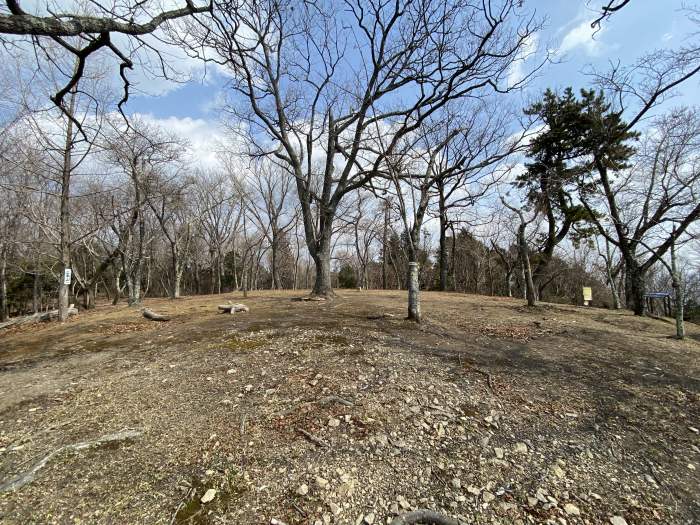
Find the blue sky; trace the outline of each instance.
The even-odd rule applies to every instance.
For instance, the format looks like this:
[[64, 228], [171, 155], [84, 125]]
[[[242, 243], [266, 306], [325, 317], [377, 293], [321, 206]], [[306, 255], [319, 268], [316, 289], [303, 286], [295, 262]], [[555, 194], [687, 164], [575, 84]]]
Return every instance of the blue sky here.
[[[545, 67], [522, 95], [522, 106], [548, 88], [561, 89], [570, 85], [577, 89], [591, 86], [591, 78], [584, 73], [591, 68], [605, 70], [610, 62], [630, 65], [646, 53], [662, 48], [676, 48], [682, 45], [692, 31], [697, 29], [682, 10], [683, 1], [667, 0], [635, 0], [609, 20], [604, 21], [602, 29], [593, 37], [590, 22], [596, 16], [591, 7], [602, 5], [603, 0], [525, 0], [525, 5], [535, 9], [538, 15], [546, 18], [546, 25], [538, 35], [538, 46], [555, 51], [555, 62]], [[205, 80], [201, 63], [191, 59], [184, 59], [181, 64], [184, 69], [192, 73], [193, 80], [183, 84], [168, 83], [162, 79], [150, 79], [142, 77], [139, 86], [153, 95], [145, 95], [133, 92], [126, 112], [145, 114], [190, 138], [195, 150], [209, 143], [200, 134], [217, 133], [218, 121], [216, 103], [224, 88], [224, 78], [211, 67], [207, 68]], [[695, 104], [700, 102], [697, 80], [683, 84], [681, 96], [673, 100], [670, 104]], [[210, 152], [198, 152], [211, 156]]]

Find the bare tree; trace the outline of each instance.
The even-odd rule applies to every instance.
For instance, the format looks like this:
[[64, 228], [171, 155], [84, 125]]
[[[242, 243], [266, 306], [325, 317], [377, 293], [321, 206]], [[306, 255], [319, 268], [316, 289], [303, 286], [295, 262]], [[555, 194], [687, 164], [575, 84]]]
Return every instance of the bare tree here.
[[[656, 119], [654, 125], [648, 131], [629, 169], [619, 172], [617, 178], [612, 177], [610, 161], [604, 156], [610, 154], [603, 148], [594, 153], [595, 178], [592, 185], [583, 186], [580, 195], [598, 229], [599, 234], [618, 248], [625, 264], [626, 296], [628, 303], [639, 316], [645, 313], [645, 275], [678, 241], [700, 218], [700, 171], [695, 153], [700, 142], [700, 114], [696, 109], [681, 108]], [[609, 120], [600, 111], [596, 120], [601, 130], [611, 133]]]
[[[255, 154], [270, 154], [294, 176], [303, 220], [307, 246], [317, 268], [313, 295], [331, 296], [330, 265], [333, 224], [343, 197], [364, 186], [381, 171], [384, 157], [392, 155], [401, 138], [419, 128], [423, 121], [450, 101], [482, 89], [505, 90], [517, 88], [520, 83], [508, 84], [507, 77], [511, 66], [520, 59], [538, 27], [532, 16], [522, 11], [517, 0], [489, 1], [477, 4], [460, 0], [441, 2], [375, 2], [367, 0], [346, 0], [341, 3], [288, 0], [277, 2], [235, 0], [220, 6], [213, 15], [213, 28], [205, 30], [193, 23], [183, 44], [192, 50], [205, 48], [204, 56], [225, 65], [234, 76], [231, 84], [237, 99], [229, 108], [231, 114], [246, 123], [256, 143]], [[386, 138], [383, 152], [376, 149], [379, 134]]]
[[[211, 11], [212, 5], [198, 6], [191, 0], [185, 0], [185, 6], [165, 11], [159, 3], [152, 0], [117, 3], [98, 1], [83, 2], [76, 11], [56, 11], [49, 8], [41, 9], [37, 3], [32, 11], [25, 10], [18, 0], [6, 0], [0, 10], [0, 35], [13, 35], [17, 37], [26, 37], [26, 41], [34, 50], [34, 54], [44, 67], [52, 68], [54, 72], [65, 77], [65, 83], [49, 98], [62, 109], [68, 118], [72, 118], [69, 99], [67, 104], [64, 98], [74, 91], [84, 74], [88, 58], [104, 49], [108, 50], [120, 61], [119, 72], [123, 82], [123, 93], [119, 108], [128, 100], [130, 84], [125, 71], [132, 69], [139, 50], [149, 50], [158, 56], [163, 74], [167, 76], [168, 66], [153, 43], [143, 38], [176, 20]], [[66, 71], [56, 56], [56, 52], [71, 55], [75, 61], [75, 67]], [[22, 42], [8, 36], [0, 36], [0, 45], [20, 47]], [[121, 42], [114, 35], [123, 35], [132, 40], [128, 43]], [[74, 124], [80, 127], [80, 122], [74, 119]]]

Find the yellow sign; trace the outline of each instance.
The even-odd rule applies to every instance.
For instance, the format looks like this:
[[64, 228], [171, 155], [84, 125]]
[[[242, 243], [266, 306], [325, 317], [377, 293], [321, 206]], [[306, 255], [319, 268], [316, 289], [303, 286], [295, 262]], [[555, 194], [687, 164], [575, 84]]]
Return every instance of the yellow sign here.
[[583, 287], [583, 299], [585, 303], [592, 301], [592, 288], [590, 287]]

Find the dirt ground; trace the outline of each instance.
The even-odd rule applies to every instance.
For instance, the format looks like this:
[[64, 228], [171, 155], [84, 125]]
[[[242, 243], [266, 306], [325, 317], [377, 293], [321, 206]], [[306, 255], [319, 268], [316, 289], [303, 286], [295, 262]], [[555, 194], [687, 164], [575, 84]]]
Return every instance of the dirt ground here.
[[[404, 292], [347, 291], [333, 302], [295, 302], [291, 293], [254, 293], [243, 301], [239, 294], [146, 301], [150, 308], [173, 317], [167, 324], [147, 321], [127, 306], [101, 306], [62, 325], [51, 323], [0, 333], [0, 488], [1, 523], [380, 524], [409, 509], [433, 508], [471, 524], [700, 524], [700, 328], [691, 325], [687, 341], [676, 341], [671, 320], [639, 319], [629, 313], [546, 304], [528, 310], [521, 300], [436, 293], [423, 293], [424, 324], [418, 327], [404, 319]], [[13, 490], [7, 484], [56, 450], [30, 483]], [[230, 298], [248, 304], [250, 313], [218, 314], [215, 306]], [[63, 447], [127, 430], [132, 437], [91, 446]]]

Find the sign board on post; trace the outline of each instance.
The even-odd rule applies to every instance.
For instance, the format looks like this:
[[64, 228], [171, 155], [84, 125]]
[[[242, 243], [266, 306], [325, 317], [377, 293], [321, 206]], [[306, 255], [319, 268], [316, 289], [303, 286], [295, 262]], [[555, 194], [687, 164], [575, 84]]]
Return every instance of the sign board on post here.
[[583, 304], [587, 307], [592, 300], [592, 288], [590, 287], [584, 287], [582, 288], [583, 294]]
[[64, 269], [64, 275], [63, 284], [65, 285], [69, 285], [71, 284], [72, 274], [72, 269], [68, 268]]

